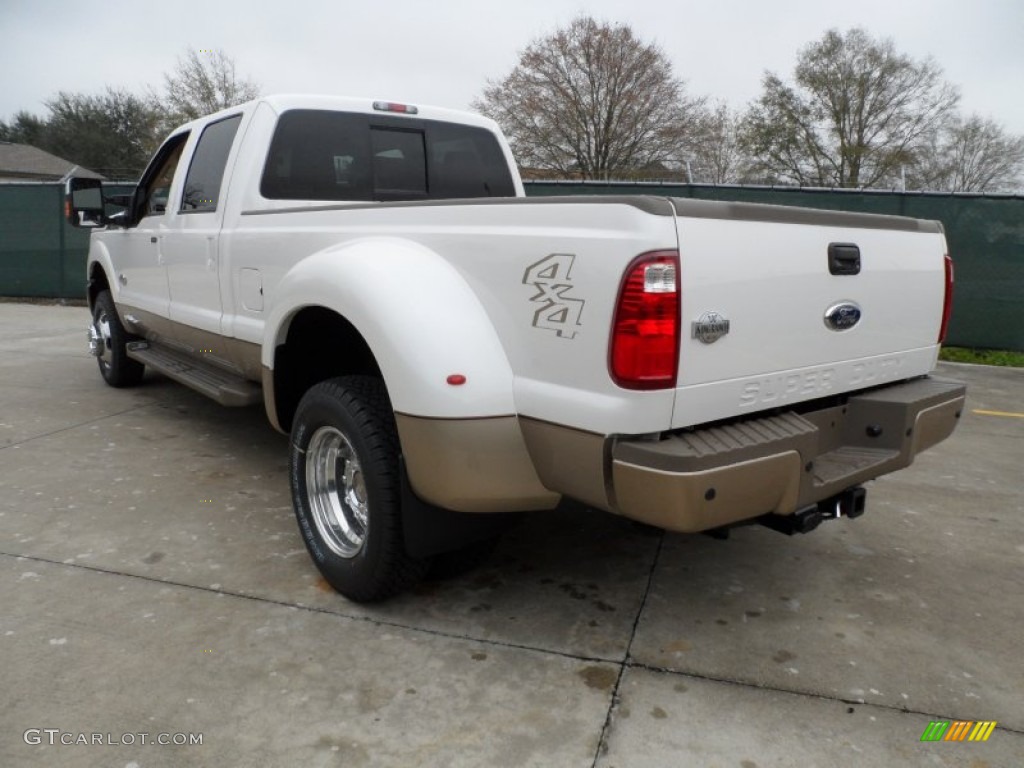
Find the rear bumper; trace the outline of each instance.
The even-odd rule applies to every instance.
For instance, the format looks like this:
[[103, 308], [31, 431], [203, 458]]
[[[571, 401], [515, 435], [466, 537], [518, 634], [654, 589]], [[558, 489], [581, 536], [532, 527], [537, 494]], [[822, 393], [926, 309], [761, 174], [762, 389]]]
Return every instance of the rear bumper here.
[[800, 414], [793, 412], [676, 434], [660, 440], [612, 439], [606, 445], [606, 477], [607, 507], [626, 516], [670, 530], [689, 532], [706, 530], [771, 513], [785, 515], [837, 494], [849, 487], [910, 465], [917, 454], [950, 436], [964, 407], [965, 386], [958, 382], [928, 377], [874, 390], [850, 397], [846, 404]]

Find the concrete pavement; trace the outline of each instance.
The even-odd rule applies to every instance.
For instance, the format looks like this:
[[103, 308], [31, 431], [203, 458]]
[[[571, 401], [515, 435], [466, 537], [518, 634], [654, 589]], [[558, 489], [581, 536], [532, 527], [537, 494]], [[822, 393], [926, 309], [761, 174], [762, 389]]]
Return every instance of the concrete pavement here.
[[[1024, 371], [943, 365], [941, 374], [969, 381], [969, 404], [957, 433], [905, 471], [870, 484], [865, 517], [828, 524], [809, 536], [788, 538], [758, 527], [736, 530], [729, 541], [665, 534], [583, 508], [536, 514], [507, 534], [489, 562], [462, 577], [432, 582], [381, 606], [352, 605], [328, 589], [311, 564], [296, 530], [286, 483], [286, 439], [270, 430], [260, 409], [229, 410], [155, 375], [133, 391], [106, 388], [85, 349], [86, 309], [0, 303], [0, 709], [0, 766], [85, 766], [630, 766], [1018, 766], [1024, 764], [1024, 666], [1020, 655], [1024, 592], [1024, 418], [976, 414], [973, 410], [1024, 413]], [[930, 720], [998, 720], [987, 743], [920, 743]]]

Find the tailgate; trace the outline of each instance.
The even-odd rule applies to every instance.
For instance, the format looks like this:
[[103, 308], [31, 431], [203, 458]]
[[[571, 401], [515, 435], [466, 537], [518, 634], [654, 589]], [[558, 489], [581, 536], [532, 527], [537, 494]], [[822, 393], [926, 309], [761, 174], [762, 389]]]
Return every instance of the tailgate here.
[[939, 223], [899, 217], [710, 201], [673, 200], [677, 212], [682, 292], [682, 335], [677, 394], [672, 427], [691, 425], [925, 374], [934, 367], [945, 288], [945, 240]]

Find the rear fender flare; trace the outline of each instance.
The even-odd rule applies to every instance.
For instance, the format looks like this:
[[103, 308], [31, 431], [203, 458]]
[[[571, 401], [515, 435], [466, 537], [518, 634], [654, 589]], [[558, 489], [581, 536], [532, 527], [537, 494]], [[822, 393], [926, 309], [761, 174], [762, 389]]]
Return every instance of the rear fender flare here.
[[[303, 308], [316, 306], [333, 310], [354, 326], [368, 344], [383, 375], [394, 410], [409, 415], [442, 418], [472, 418], [514, 414], [513, 375], [502, 344], [481, 303], [460, 273], [447, 261], [423, 245], [398, 238], [367, 238], [321, 251], [302, 260], [289, 270], [275, 289], [265, 329], [262, 351], [262, 365], [272, 369], [276, 348], [286, 342], [291, 321]], [[449, 383], [449, 376], [465, 376], [463, 384]]]

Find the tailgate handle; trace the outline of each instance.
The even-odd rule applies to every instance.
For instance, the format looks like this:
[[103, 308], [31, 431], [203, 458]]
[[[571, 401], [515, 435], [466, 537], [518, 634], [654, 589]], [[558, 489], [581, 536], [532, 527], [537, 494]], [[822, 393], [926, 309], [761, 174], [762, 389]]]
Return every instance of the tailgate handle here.
[[848, 243], [830, 243], [828, 247], [828, 263], [830, 275], [858, 275], [861, 267], [859, 247], [855, 244]]

